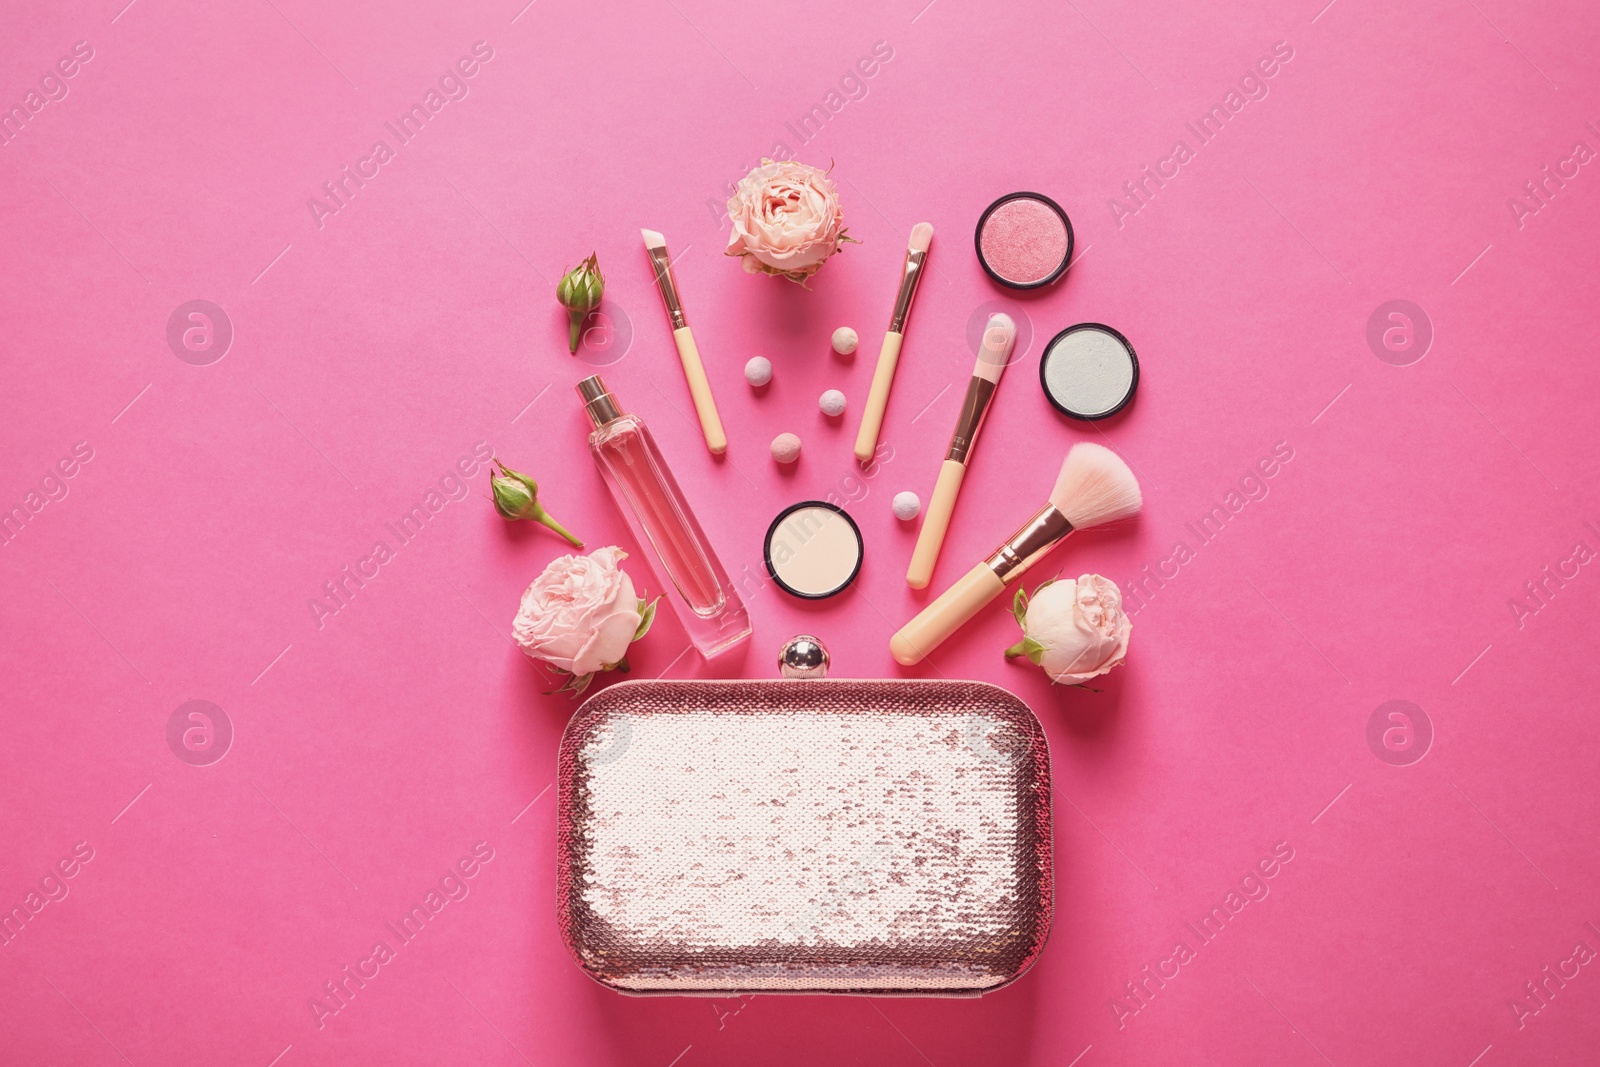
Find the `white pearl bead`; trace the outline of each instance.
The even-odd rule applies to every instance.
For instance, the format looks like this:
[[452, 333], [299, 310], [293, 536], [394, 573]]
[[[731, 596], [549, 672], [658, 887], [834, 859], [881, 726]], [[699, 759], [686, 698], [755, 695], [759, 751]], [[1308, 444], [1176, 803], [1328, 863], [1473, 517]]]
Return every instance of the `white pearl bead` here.
[[907, 521], [916, 518], [920, 511], [921, 503], [917, 494], [910, 491], [904, 491], [895, 495], [892, 502], [892, 508], [895, 515], [900, 520]]
[[772, 379], [773, 369], [770, 360], [764, 357], [757, 356], [750, 359], [745, 365], [744, 374], [749, 384], [754, 387], [759, 387], [767, 384]]
[[840, 355], [851, 355], [856, 351], [858, 344], [858, 336], [855, 330], [849, 327], [840, 327], [833, 332], [831, 342], [833, 350]]
[[845, 395], [841, 390], [831, 389], [824, 392], [819, 399], [819, 406], [823, 413], [831, 417], [838, 417], [844, 413], [847, 403]]

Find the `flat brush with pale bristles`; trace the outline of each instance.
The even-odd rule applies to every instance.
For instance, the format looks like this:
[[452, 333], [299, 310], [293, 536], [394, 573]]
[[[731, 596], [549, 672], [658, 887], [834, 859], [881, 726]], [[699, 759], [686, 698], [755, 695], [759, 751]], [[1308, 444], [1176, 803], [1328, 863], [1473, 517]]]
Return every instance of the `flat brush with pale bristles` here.
[[928, 223], [918, 223], [911, 231], [895, 306], [874, 373], [854, 448], [854, 454], [859, 463], [868, 464], [874, 456], [903, 341], [906, 324], [915, 294], [924, 271], [934, 227]]
[[896, 633], [890, 643], [891, 654], [901, 665], [915, 665], [1015, 581], [1073, 530], [1085, 529], [1129, 517], [1140, 511], [1142, 499], [1137, 480], [1126, 464], [1109, 448], [1081, 441], [1069, 450], [1046, 504], [986, 560], [975, 567]]
[[1017, 331], [1013, 320], [1005, 313], [994, 313], [985, 329], [977, 360], [951, 441], [917, 539], [907, 574], [907, 584], [921, 590], [929, 584], [965, 474], [970, 455], [1014, 346]]
[[708, 450], [720, 456], [726, 450], [727, 440], [704, 367], [682, 306], [664, 236], [656, 231], [642, 228], [641, 232], [651, 263], [655, 280], [669, 318], [684, 374]]

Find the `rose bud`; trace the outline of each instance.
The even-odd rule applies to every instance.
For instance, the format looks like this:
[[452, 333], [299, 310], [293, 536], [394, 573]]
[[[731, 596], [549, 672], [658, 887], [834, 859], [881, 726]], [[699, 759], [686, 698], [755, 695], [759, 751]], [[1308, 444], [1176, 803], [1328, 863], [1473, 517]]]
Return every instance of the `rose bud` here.
[[590, 257], [566, 273], [558, 283], [557, 300], [569, 312], [569, 353], [575, 354], [578, 346], [584, 318], [600, 304], [604, 289], [604, 280], [599, 268], [596, 254], [592, 253]]
[[1024, 630], [1024, 639], [1004, 652], [1007, 660], [1024, 656], [1043, 669], [1053, 682], [1079, 685], [1120, 665], [1126, 656], [1132, 623], [1123, 610], [1120, 591], [1114, 582], [1099, 575], [1085, 574], [1076, 580], [1048, 581], [1036, 589], [1031, 599], [1019, 588], [1013, 603], [1013, 613]]
[[531, 520], [542, 524], [559, 534], [574, 546], [582, 547], [583, 542], [567, 530], [548, 513], [539, 502], [537, 496], [537, 483], [528, 476], [507, 468], [495, 457], [494, 462], [500, 470], [491, 477], [491, 486], [495, 508], [507, 520]]

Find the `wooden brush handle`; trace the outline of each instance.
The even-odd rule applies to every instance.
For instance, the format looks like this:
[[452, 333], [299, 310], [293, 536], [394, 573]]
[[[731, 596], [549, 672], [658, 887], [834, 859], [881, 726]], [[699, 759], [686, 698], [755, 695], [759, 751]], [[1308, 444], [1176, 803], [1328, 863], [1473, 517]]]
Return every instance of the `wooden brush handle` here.
[[970, 571], [907, 624], [891, 639], [890, 650], [896, 661], [905, 666], [915, 665], [1004, 590], [1005, 586], [986, 563], [979, 563]]
[[916, 542], [906, 578], [909, 587], [916, 589], [924, 588], [929, 584], [966, 471], [965, 463], [947, 459], [943, 464]]
[[903, 340], [903, 334], [890, 332], [886, 335], [875, 369], [854, 449], [855, 459], [864, 464], [871, 460], [876, 448]]
[[708, 448], [714, 454], [722, 454], [727, 448], [727, 439], [713, 397], [709, 383], [693, 337], [688, 326], [674, 330], [674, 336], [685, 376]]

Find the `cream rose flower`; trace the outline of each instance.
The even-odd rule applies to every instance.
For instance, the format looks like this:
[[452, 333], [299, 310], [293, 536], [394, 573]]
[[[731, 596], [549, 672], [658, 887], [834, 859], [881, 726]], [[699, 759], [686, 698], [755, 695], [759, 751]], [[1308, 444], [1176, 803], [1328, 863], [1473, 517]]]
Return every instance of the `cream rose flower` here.
[[1013, 609], [1024, 630], [1024, 640], [1006, 651], [1007, 658], [1025, 656], [1041, 667], [1054, 682], [1079, 685], [1124, 663], [1133, 624], [1123, 610], [1120, 591], [1114, 582], [1102, 576], [1087, 573], [1076, 580], [1049, 581], [1036, 590], [1030, 599], [1019, 589]]
[[631, 579], [618, 566], [627, 554], [615, 546], [598, 549], [586, 556], [568, 555], [554, 559], [524, 593], [512, 628], [514, 639], [525, 654], [572, 676], [565, 687], [580, 693], [595, 673], [624, 665], [628, 646], [648, 629], [656, 608], [638, 597]]
[[726, 205], [732, 228], [726, 254], [741, 257], [747, 272], [781, 275], [799, 283], [808, 278], [848, 240], [835, 184], [821, 170], [798, 162], [765, 160], [741, 180]]

